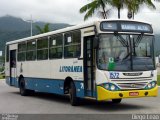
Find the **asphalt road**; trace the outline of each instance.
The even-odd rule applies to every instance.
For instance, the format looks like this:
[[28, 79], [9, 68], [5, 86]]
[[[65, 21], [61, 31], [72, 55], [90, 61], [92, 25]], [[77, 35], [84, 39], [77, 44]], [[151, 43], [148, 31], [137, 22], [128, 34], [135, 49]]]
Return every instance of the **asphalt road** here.
[[132, 99], [123, 99], [121, 103], [117, 105], [111, 103], [110, 101], [106, 102], [99, 102], [88, 100], [82, 101], [80, 105], [75, 107], [71, 106], [68, 98], [64, 96], [60, 96], [51, 94], [37, 93], [35, 95], [31, 96], [21, 96], [19, 93], [19, 89], [11, 87], [5, 84], [5, 81], [0, 80], [0, 113], [5, 113], [26, 114], [142, 114], [146, 113], [153, 114], [160, 113], [160, 96], [157, 97]]

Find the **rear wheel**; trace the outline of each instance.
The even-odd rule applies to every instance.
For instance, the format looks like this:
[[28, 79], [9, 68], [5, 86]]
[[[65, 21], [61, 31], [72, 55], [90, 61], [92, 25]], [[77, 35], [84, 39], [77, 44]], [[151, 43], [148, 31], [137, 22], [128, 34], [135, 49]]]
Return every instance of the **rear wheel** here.
[[121, 99], [112, 99], [112, 103], [118, 104], [119, 103], [123, 100]]
[[34, 91], [26, 89], [25, 82], [24, 78], [21, 78], [20, 80], [19, 87], [21, 96], [24, 96], [31, 95]]
[[76, 88], [73, 82], [70, 83], [69, 94], [70, 98], [70, 102], [72, 106], [76, 106], [77, 104], [76, 90]]

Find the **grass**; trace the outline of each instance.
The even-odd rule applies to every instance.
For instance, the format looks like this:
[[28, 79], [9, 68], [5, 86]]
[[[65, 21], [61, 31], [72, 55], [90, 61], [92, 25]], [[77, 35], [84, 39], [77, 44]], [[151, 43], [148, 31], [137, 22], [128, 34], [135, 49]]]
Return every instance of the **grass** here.
[[157, 83], [160, 87], [160, 75], [158, 75], [157, 78]]
[[3, 75], [1, 73], [0, 75], [0, 79], [4, 79]]

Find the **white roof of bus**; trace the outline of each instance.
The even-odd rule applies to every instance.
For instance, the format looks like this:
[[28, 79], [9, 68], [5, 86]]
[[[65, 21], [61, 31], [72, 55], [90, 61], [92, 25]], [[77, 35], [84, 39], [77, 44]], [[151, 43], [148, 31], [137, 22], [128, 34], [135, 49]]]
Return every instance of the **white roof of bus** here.
[[47, 36], [51, 36], [51, 35], [65, 32], [78, 29], [83, 28], [89, 26], [97, 25], [96, 24], [96, 22], [109, 21], [134, 21], [146, 23], [150, 24], [150, 23], [142, 21], [132, 20], [128, 20], [122, 19], [124, 20], [120, 19], [122, 20], [118, 19], [101, 19], [94, 21], [86, 22], [82, 24], [79, 24], [74, 26], [68, 27], [61, 29], [53, 31], [46, 33], [41, 34], [33, 36], [20, 39], [11, 41], [6, 43], [7, 45], [16, 43], [25, 41], [29, 40], [36, 39]]

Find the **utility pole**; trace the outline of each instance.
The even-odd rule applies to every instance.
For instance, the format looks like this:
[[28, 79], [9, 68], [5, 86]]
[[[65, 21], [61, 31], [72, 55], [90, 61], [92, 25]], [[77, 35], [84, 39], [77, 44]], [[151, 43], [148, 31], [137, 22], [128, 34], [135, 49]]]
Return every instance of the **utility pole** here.
[[23, 21], [30, 22], [30, 36], [34, 35], [33, 34], [33, 22], [34, 22], [32, 17], [32, 13], [29, 20], [25, 20]]
[[31, 21], [30, 19], [31, 25], [31, 37], [33, 35], [32, 28], [33, 30], [33, 25], [32, 14], [31, 16]]

